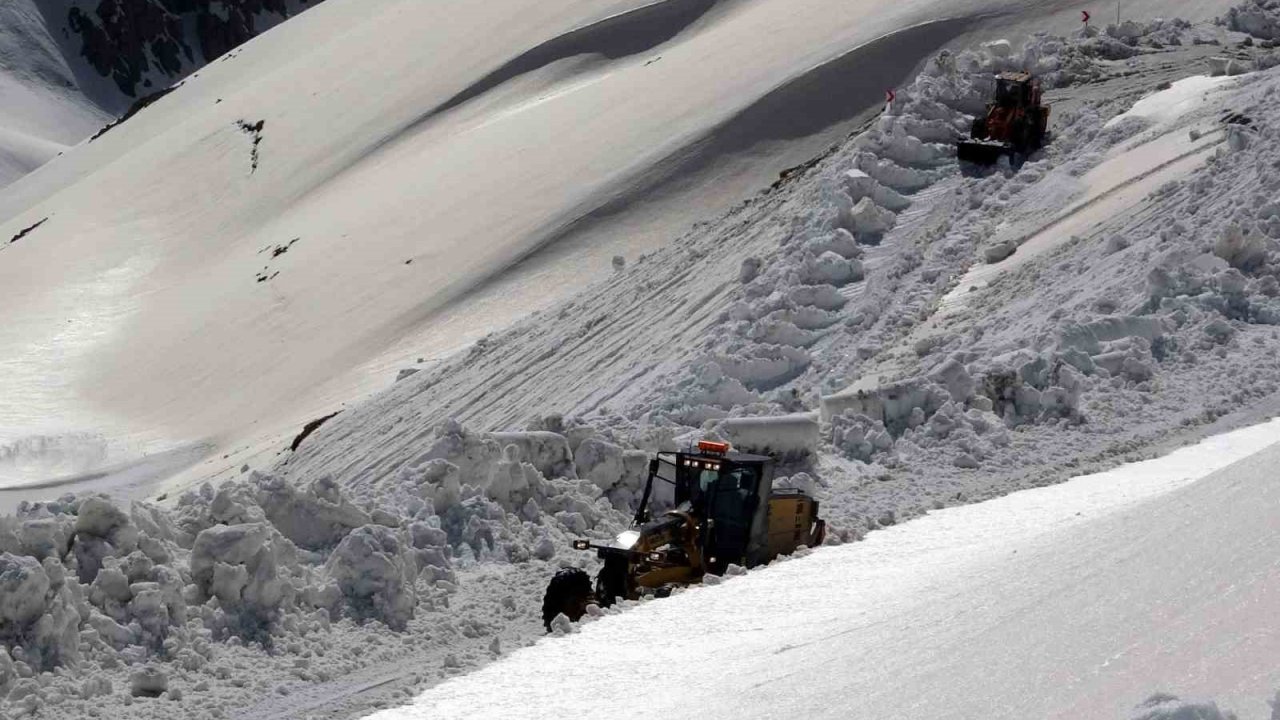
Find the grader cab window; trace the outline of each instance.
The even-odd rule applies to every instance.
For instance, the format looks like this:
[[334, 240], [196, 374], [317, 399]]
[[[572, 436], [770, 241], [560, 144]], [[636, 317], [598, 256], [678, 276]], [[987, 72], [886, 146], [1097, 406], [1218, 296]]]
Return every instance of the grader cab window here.
[[721, 475], [710, 501], [709, 516], [713, 520], [708, 546], [716, 560], [712, 563], [714, 570], [721, 570], [730, 563], [744, 563], [753, 519], [759, 503], [760, 466], [746, 465], [731, 468]]

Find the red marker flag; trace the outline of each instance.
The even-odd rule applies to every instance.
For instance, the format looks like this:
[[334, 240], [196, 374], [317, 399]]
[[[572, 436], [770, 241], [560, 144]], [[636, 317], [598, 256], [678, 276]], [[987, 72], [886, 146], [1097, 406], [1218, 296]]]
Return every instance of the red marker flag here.
[[1091, 14], [1087, 11], [1082, 11], [1082, 20], [1084, 24], [1088, 24], [1089, 20], [1091, 19]]
[[892, 104], [896, 98], [896, 92], [892, 89], [887, 89], [885, 92], [887, 104]]

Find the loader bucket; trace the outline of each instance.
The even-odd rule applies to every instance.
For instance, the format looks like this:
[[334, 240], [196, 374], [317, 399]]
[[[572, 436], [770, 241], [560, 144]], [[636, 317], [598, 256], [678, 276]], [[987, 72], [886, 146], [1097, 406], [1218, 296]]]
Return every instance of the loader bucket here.
[[1006, 151], [1005, 147], [999, 143], [972, 141], [963, 141], [957, 144], [957, 156], [958, 160], [979, 165], [994, 165]]

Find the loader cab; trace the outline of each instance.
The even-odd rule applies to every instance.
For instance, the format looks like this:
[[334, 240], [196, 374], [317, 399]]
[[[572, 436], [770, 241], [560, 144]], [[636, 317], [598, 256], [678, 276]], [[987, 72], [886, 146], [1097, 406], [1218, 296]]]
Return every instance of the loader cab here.
[[701, 541], [708, 568], [719, 574], [731, 563], [743, 565], [754, 564], [768, 549], [768, 500], [773, 481], [773, 461], [770, 457], [734, 452], [725, 444], [704, 441], [696, 451], [659, 454], [651, 463], [649, 478], [636, 520], [637, 526], [647, 522], [654, 513], [674, 508], [684, 510], [700, 520]]
[[1039, 87], [1030, 74], [1019, 72], [1007, 72], [999, 75], [996, 82], [995, 105], [1004, 108], [1025, 108], [1039, 104]]

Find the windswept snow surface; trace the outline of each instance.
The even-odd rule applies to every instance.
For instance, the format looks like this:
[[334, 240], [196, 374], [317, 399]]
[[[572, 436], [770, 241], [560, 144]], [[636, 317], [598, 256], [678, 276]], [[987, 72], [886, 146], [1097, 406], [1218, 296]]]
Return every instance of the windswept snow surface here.
[[109, 121], [112, 116], [75, 89], [75, 75], [61, 53], [40, 12], [31, 0], [6, 0], [0, 7], [0, 189], [47, 162]]
[[[871, 105], [932, 51], [961, 34], [1045, 17], [1069, 31], [1079, 1], [971, 0], [867, 3], [834, 0], [644, 4], [638, 0], [509, 0], [505, 2], [329, 1], [226, 56], [111, 132], [57, 159], [0, 194], [0, 241], [39, 227], [4, 248], [0, 264], [0, 447], [89, 435], [102, 451], [80, 473], [207, 439], [229, 445], [289, 429], [387, 381], [385, 351], [438, 358], [605, 275], [613, 255], [633, 256], [667, 242], [682, 225], [768, 184], [781, 166], [761, 160], [793, 140], [819, 137]], [[646, 218], [618, 214], [671, 177], [694, 183], [682, 201]], [[0, 483], [41, 482], [64, 468], [30, 452], [22, 467], [0, 466]], [[1204, 19], [1228, 3], [1133, 2], [1127, 11], [1144, 16], [1171, 11]], [[580, 232], [598, 241], [561, 245], [513, 284], [508, 269], [556, 241]], [[479, 310], [439, 314], [447, 305], [492, 280], [502, 295], [484, 297]]]
[[1232, 80], [1226, 76], [1215, 76], [1197, 75], [1174, 82], [1168, 89], [1153, 94], [1140, 100], [1129, 110], [1107, 121], [1104, 127], [1111, 127], [1130, 118], [1137, 118], [1160, 124], [1167, 124], [1206, 104], [1208, 91]]
[[1280, 637], [1273, 612], [1280, 597], [1280, 491], [1272, 472], [1280, 456], [1278, 420], [1207, 440], [1164, 457], [970, 506], [942, 510], [844, 547], [833, 547], [747, 574], [714, 588], [697, 588], [583, 625], [578, 633], [542, 641], [476, 673], [449, 681], [421, 695], [412, 705], [375, 714], [373, 720], [518, 717], [522, 718], [627, 717], [635, 714], [637, 683], [655, 686], [642, 700], [647, 714], [734, 719], [793, 716], [817, 718], [1121, 718], [1156, 692], [1215, 698], [1247, 720], [1268, 718], [1265, 702], [1280, 684]]

